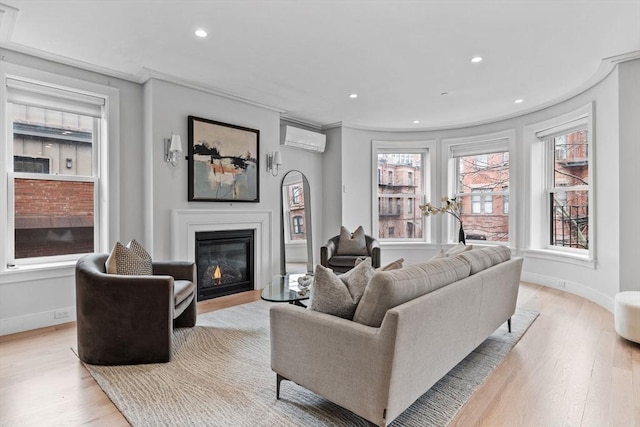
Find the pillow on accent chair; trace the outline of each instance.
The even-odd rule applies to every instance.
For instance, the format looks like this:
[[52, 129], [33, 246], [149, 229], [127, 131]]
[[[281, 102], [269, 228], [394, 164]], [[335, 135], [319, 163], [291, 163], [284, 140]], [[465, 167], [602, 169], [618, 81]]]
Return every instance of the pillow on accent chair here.
[[151, 258], [143, 247], [133, 240], [126, 247], [117, 241], [112, 251], [105, 263], [106, 272], [109, 274], [132, 275], [152, 275], [153, 271]]
[[140, 258], [149, 262], [152, 262], [152, 259], [150, 255], [141, 244], [134, 239], [133, 239], [125, 246], [129, 249]]
[[330, 269], [318, 264], [315, 269], [314, 282], [311, 289], [309, 309], [333, 315], [351, 320], [368, 283], [376, 270], [371, 266], [371, 259], [368, 258], [346, 273], [337, 275]]
[[364, 229], [360, 225], [352, 234], [343, 226], [341, 226], [339, 241], [337, 249], [337, 255], [369, 255], [367, 247]]

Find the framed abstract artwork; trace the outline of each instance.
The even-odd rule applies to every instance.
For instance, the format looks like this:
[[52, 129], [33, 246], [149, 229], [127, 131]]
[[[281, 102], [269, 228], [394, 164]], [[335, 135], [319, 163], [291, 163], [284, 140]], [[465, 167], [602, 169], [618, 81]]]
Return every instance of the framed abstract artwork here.
[[259, 202], [259, 130], [247, 128], [188, 115], [188, 201], [239, 202]]

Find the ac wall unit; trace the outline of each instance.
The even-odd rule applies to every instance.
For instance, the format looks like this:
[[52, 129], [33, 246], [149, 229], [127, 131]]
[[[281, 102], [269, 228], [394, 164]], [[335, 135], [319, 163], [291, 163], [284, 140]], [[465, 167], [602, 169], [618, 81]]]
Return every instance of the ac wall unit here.
[[326, 143], [326, 137], [324, 134], [290, 126], [284, 126], [284, 138], [282, 141], [282, 145], [288, 146], [321, 153], [325, 151]]

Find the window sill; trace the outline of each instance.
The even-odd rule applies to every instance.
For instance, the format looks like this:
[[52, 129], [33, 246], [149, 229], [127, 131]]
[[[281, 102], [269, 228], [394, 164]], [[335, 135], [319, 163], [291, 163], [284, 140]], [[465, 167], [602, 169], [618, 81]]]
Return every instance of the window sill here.
[[574, 254], [561, 251], [534, 249], [522, 250], [522, 254], [526, 257], [550, 261], [565, 263], [593, 269], [596, 269], [597, 261], [593, 259], [589, 259], [587, 255]]
[[420, 241], [379, 241], [381, 248], [404, 249], [413, 249], [411, 250], [420, 249], [439, 249], [440, 245], [435, 243], [431, 243]]
[[37, 280], [48, 278], [53, 278], [73, 276], [75, 272], [75, 267], [76, 261], [63, 261], [65, 262], [49, 263], [44, 263], [40, 264], [19, 266], [12, 268], [6, 268], [2, 271], [0, 271], [1, 283], [4, 284]]

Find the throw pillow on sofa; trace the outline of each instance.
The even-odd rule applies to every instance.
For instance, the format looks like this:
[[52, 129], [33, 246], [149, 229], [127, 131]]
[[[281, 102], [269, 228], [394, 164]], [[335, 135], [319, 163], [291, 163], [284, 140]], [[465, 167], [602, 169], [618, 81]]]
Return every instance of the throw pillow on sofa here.
[[440, 249], [430, 260], [444, 258], [454, 256], [473, 249], [473, 245], [466, 245], [462, 243], [458, 243], [457, 245], [453, 247], [446, 251], [444, 249]]
[[[403, 268], [404, 258], [400, 258], [385, 265], [380, 267], [376, 268], [376, 271], [388, 271]], [[355, 262], [355, 266], [356, 266], [365, 261], [368, 258], [358, 258]]]
[[348, 272], [341, 275], [334, 274], [333, 270], [327, 268], [321, 265], [316, 266], [313, 285], [311, 287], [309, 309], [333, 315], [351, 320], [368, 283], [375, 271], [371, 264], [371, 260], [367, 259]]
[[[152, 275], [153, 271], [151, 258], [142, 246], [134, 244], [135, 249], [124, 246], [120, 242], [116, 242], [112, 251], [105, 263], [106, 272], [109, 274], [134, 275]], [[141, 247], [144, 254], [140, 251]], [[143, 256], [138, 255], [139, 253]]]
[[342, 225], [337, 249], [337, 255], [368, 255], [366, 240], [364, 229], [360, 225], [352, 234]]

